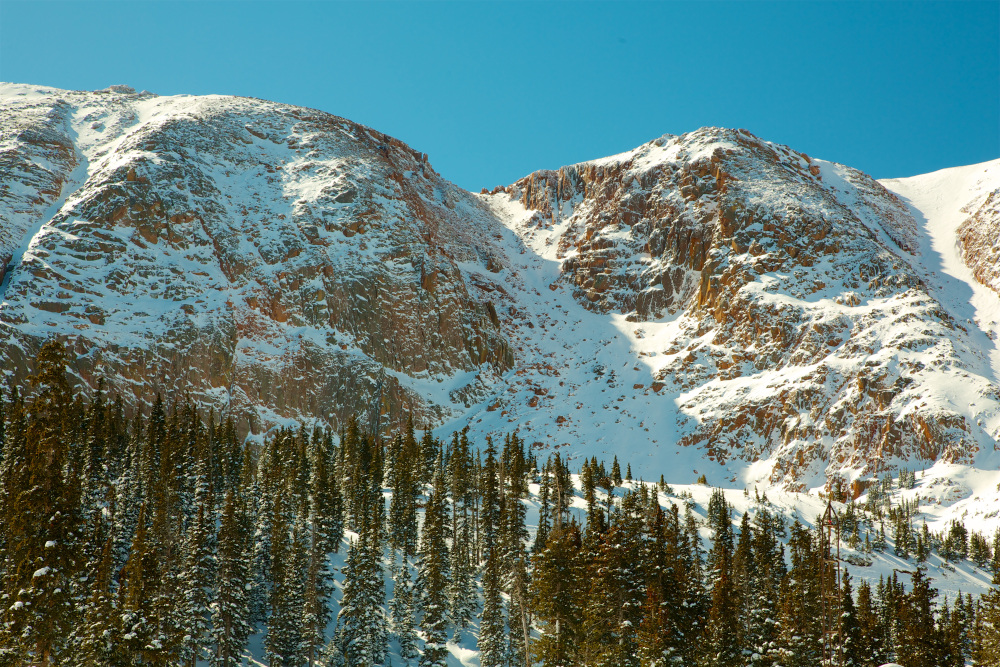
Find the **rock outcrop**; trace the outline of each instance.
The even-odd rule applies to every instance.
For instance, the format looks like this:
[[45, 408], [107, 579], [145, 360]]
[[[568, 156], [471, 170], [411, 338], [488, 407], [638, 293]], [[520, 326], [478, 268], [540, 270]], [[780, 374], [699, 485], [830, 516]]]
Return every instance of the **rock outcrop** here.
[[960, 226], [958, 232], [962, 258], [971, 269], [978, 281], [996, 292], [1000, 294], [1000, 188], [988, 192], [985, 196], [975, 199], [961, 210], [969, 216]]
[[[978, 358], [976, 343], [926, 284], [919, 251], [919, 230], [906, 205], [876, 181], [853, 169], [809, 157], [738, 130], [707, 128], [679, 137], [666, 136], [622, 155], [529, 175], [497, 195], [512, 198], [532, 214], [517, 228], [525, 239], [544, 238], [561, 264], [560, 280], [583, 307], [601, 313], [619, 313], [635, 324], [673, 319], [674, 332], [655, 363], [654, 380], [672, 387], [681, 413], [691, 418], [678, 441], [683, 445], [700, 447], [712, 461], [768, 461], [769, 479], [796, 486], [813, 480], [867, 477], [903, 460], [971, 462], [982, 444], [995, 442], [996, 434], [982, 430], [982, 416], [997, 413], [996, 389]], [[981, 237], [991, 238], [986, 221], [991, 198], [980, 208]], [[941, 395], [962, 384], [971, 398]], [[996, 258], [983, 251], [983, 271], [997, 267]], [[978, 404], [972, 415], [964, 401]], [[964, 240], [977, 234], [966, 226]]]
[[329, 114], [256, 100], [221, 97], [162, 98], [116, 90], [86, 93], [9, 86], [5, 91], [0, 160], [4, 175], [0, 253], [11, 258], [0, 311], [5, 372], [23, 378], [39, 345], [52, 334], [67, 337], [80, 361], [75, 371], [89, 385], [104, 375], [111, 390], [149, 400], [157, 390], [172, 397], [182, 388], [201, 404], [263, 424], [319, 417], [336, 422], [346, 414], [382, 412], [388, 422], [411, 411], [420, 423], [438, 421], [455, 411], [451, 400], [420, 389], [446, 380], [469, 401], [483, 377], [498, 376], [513, 365], [513, 356], [489, 309], [465, 283], [461, 263], [497, 270], [504, 262], [485, 226], [469, 222], [484, 217], [477, 201], [436, 174], [422, 154], [385, 135]]

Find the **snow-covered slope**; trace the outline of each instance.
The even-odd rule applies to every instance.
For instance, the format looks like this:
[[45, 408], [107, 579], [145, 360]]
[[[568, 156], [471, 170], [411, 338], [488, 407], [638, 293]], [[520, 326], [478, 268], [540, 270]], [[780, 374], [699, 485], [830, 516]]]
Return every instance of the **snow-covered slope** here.
[[24, 377], [39, 344], [54, 333], [68, 338], [79, 358], [77, 374], [91, 384], [105, 374], [111, 390], [151, 400], [154, 392], [190, 392], [195, 400], [264, 427], [318, 416], [336, 422], [349, 414], [387, 413], [397, 420], [411, 410], [420, 423], [454, 415], [482, 376], [492, 377], [512, 366], [513, 358], [487, 307], [470, 294], [458, 264], [478, 265], [487, 275], [501, 264], [481, 204], [436, 174], [422, 155], [392, 138], [337, 117], [303, 108], [235, 97], [160, 97], [117, 89], [92, 94], [7, 84], [1, 88], [0, 161], [2, 180], [0, 254], [10, 265], [1, 288], [0, 333], [5, 373]]
[[127, 398], [188, 390], [201, 405], [247, 418], [254, 429], [316, 418], [339, 424], [350, 413], [386, 428], [412, 415], [446, 433], [469, 424], [474, 438], [517, 428], [537, 448], [630, 461], [636, 475], [690, 483], [703, 473], [713, 485], [809, 490], [825, 486], [856, 495], [887, 468], [928, 469], [917, 485], [938, 520], [967, 510], [1000, 525], [987, 503], [1000, 501], [1000, 391], [995, 340], [1000, 313], [996, 289], [997, 162], [881, 184], [849, 167], [814, 159], [740, 130], [709, 128], [654, 140], [627, 153], [535, 174], [490, 194], [471, 195], [434, 173], [426, 156], [381, 133], [312, 109], [233, 97], [162, 97], [118, 88], [91, 94], [4, 83], [0, 88], [0, 256], [6, 265], [0, 301], [0, 354], [5, 375], [24, 378], [38, 345], [53, 334], [66, 338], [79, 356], [76, 374], [91, 385], [102, 375]]
[[[992, 334], [977, 327], [957, 296], [970, 285], [942, 282], [923, 218], [881, 185], [853, 169], [806, 157], [739, 131], [708, 128], [685, 136], [661, 138], [629, 153], [530, 176], [485, 198], [512, 231], [507, 238], [511, 270], [504, 307], [519, 363], [518, 377], [472, 416], [473, 429], [487, 432], [516, 426], [541, 445], [633, 461], [645, 474], [689, 482], [701, 474], [723, 486], [780, 483], [802, 490], [839, 479], [855, 495], [883, 468], [969, 465], [971, 470], [997, 470], [998, 414], [996, 375], [991, 365]], [[1000, 477], [976, 487], [988, 494]]]

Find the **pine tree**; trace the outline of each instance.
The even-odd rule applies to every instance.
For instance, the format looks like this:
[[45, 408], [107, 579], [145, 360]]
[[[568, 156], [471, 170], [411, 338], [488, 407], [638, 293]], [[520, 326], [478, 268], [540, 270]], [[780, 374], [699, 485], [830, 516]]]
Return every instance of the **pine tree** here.
[[305, 556], [304, 541], [293, 521], [289, 521], [285, 507], [290, 500], [281, 496], [275, 498], [272, 522], [270, 583], [270, 614], [264, 643], [270, 664], [276, 667], [296, 667], [303, 662], [303, 619], [304, 592], [302, 584]]
[[786, 573], [783, 547], [779, 540], [786, 535], [783, 520], [763, 507], [758, 509], [753, 521], [752, 536], [753, 571], [750, 576], [748, 594], [750, 598], [745, 605], [748, 615], [744, 645], [751, 655], [759, 655], [759, 661], [765, 664], [776, 662], [778, 658], [780, 629], [778, 622], [780, 585]]
[[980, 597], [976, 616], [977, 620], [974, 632], [973, 658], [976, 665], [1000, 665], [1000, 589], [995, 587]]
[[782, 635], [780, 640], [783, 665], [790, 667], [802, 667], [814, 665], [820, 661], [820, 620], [817, 546], [811, 533], [796, 520], [792, 526], [789, 544], [791, 561], [791, 568], [782, 584], [780, 596]]
[[645, 574], [641, 568], [646, 559], [639, 494], [629, 492], [623, 497], [621, 507], [614, 517], [611, 527], [596, 548], [589, 571], [590, 589], [584, 614], [584, 641], [581, 649], [583, 661], [588, 664], [601, 665], [638, 665], [638, 636], [646, 595]]
[[196, 519], [189, 528], [185, 546], [185, 561], [181, 581], [184, 593], [184, 624], [185, 634], [183, 656], [186, 663], [192, 667], [196, 667], [198, 659], [203, 657], [209, 646], [209, 622], [211, 597], [214, 587], [215, 561], [214, 528], [214, 519], [209, 523], [208, 511], [205, 505], [207, 498], [203, 497], [199, 499]]
[[990, 563], [990, 569], [994, 574], [992, 582], [995, 585], [1000, 585], [1000, 528], [998, 528], [994, 534], [992, 545], [992, 557]]
[[5, 609], [0, 635], [0, 650], [34, 664], [46, 666], [60, 660], [72, 631], [78, 625], [77, 584], [83, 567], [81, 499], [80, 470], [74, 468], [70, 444], [79, 444], [80, 408], [74, 401], [66, 370], [66, 351], [60, 342], [48, 342], [41, 348], [36, 363], [37, 373], [31, 379], [34, 397], [26, 411], [28, 415], [22, 432], [16, 425], [13, 434], [16, 439], [5, 447], [6, 497], [4, 523], [7, 577], [4, 583]]
[[502, 546], [505, 575], [505, 589], [509, 597], [508, 610], [508, 658], [512, 664], [528, 666], [530, 659], [530, 574], [528, 570], [528, 558], [525, 546], [528, 534], [525, 524], [525, 507], [522, 501], [528, 494], [528, 462], [522, 442], [515, 432], [506, 437], [501, 459], [500, 478], [500, 542]]
[[383, 613], [384, 591], [380, 596], [378, 590], [382, 585], [382, 576], [377, 554], [363, 537], [351, 542], [344, 574], [344, 591], [339, 618], [340, 648], [348, 664], [361, 666], [372, 665], [381, 661], [384, 657], [386, 636]]
[[418, 657], [415, 621], [414, 588], [410, 567], [406, 558], [396, 551], [392, 565], [393, 595], [390, 608], [392, 633], [396, 638], [399, 648], [399, 653], [405, 664], [410, 665], [412, 660]]
[[95, 543], [103, 538], [103, 546], [96, 559], [87, 566], [87, 580], [89, 587], [89, 594], [84, 605], [82, 624], [76, 630], [78, 657], [81, 664], [87, 667], [98, 667], [127, 664], [127, 657], [121, 653], [120, 640], [118, 629], [118, 609], [112, 592], [113, 578], [113, 541], [107, 530], [94, 529], [91, 540]]
[[936, 604], [934, 602], [937, 592], [932, 589], [921, 565], [912, 574], [912, 591], [904, 597], [898, 620], [899, 628], [896, 638], [897, 660], [903, 664], [915, 667], [936, 667], [941, 664], [943, 649], [941, 638], [935, 623]]
[[426, 505], [424, 523], [420, 546], [420, 575], [422, 620], [421, 624], [425, 637], [425, 648], [420, 660], [421, 667], [445, 667], [447, 652], [447, 602], [449, 554], [445, 539], [448, 519], [444, 496], [446, 489], [444, 479], [442, 458], [439, 452], [431, 491]]
[[423, 471], [422, 456], [412, 431], [412, 416], [408, 423], [406, 437], [397, 437], [390, 448], [388, 482], [393, 491], [388, 513], [388, 542], [391, 549], [400, 551], [408, 557], [415, 555], [417, 546], [417, 500], [420, 494]]
[[450, 618], [455, 630], [455, 640], [460, 642], [462, 632], [468, 628], [477, 611], [475, 574], [472, 563], [472, 527], [467, 520], [460, 523], [460, 527], [455, 529], [455, 535], [450, 555], [450, 570], [451, 576], [448, 596], [449, 600]]
[[836, 649], [841, 653], [844, 667], [861, 667], [869, 656], [861, 652], [861, 630], [859, 626], [858, 615], [855, 605], [849, 572], [845, 569], [843, 573], [843, 581], [841, 591], [841, 608], [839, 644]]
[[[713, 545], [708, 560], [711, 584], [711, 604], [707, 621], [705, 648], [709, 664], [725, 667], [737, 665], [742, 654], [743, 633], [740, 627], [739, 589], [733, 559], [733, 533], [731, 519], [731, 509], [720, 489], [715, 489], [710, 499], [707, 520], [713, 532]], [[750, 551], [750, 535], [747, 529], [747, 537], [740, 540], [745, 551], [741, 565], [745, 568], [743, 574], [747, 582], [752, 574], [752, 555]]]
[[317, 429], [310, 439], [308, 456], [310, 471], [308, 486], [307, 548], [307, 569], [305, 573], [303, 609], [304, 642], [307, 662], [312, 667], [319, 658], [326, 641], [326, 627], [332, 619], [332, 610], [329, 603], [333, 590], [333, 573], [330, 569], [329, 556], [338, 550], [343, 534], [342, 500], [331, 470], [333, 463], [332, 439], [328, 433], [323, 433]]
[[249, 539], [250, 521], [243, 501], [231, 489], [225, 495], [218, 538], [218, 574], [214, 599], [211, 604], [212, 634], [216, 647], [212, 662], [213, 667], [237, 667], [242, 664], [242, 653], [252, 631], [250, 620], [250, 603], [247, 588], [251, 581], [249, 569]]
[[447, 466], [448, 480], [452, 503], [451, 524], [452, 544], [449, 567], [450, 575], [448, 594], [450, 619], [454, 627], [455, 641], [460, 641], [463, 633], [469, 626], [477, 610], [477, 602], [475, 592], [473, 554], [473, 524], [469, 509], [473, 503], [474, 487], [472, 480], [473, 463], [466, 429], [455, 435]]
[[686, 539], [676, 505], [671, 504], [669, 511], [665, 513], [653, 497], [654, 506], [646, 527], [648, 545], [646, 602], [643, 608], [643, 616], [639, 631], [640, 663], [643, 667], [662, 667], [683, 661], [682, 652], [685, 636], [692, 625], [691, 611], [687, 605], [687, 566]]
[[487, 437], [486, 457], [481, 470], [480, 488], [482, 495], [482, 505], [480, 513], [480, 530], [485, 558], [482, 568], [483, 605], [478, 642], [482, 667], [501, 667], [506, 664], [504, 600], [502, 596], [503, 582], [503, 555], [499, 532], [501, 520], [501, 498], [498, 465], [495, 447], [491, 438]]
[[545, 549], [534, 557], [533, 596], [532, 604], [533, 614], [540, 626], [540, 636], [534, 645], [534, 656], [536, 660], [553, 667], [568, 667], [577, 663], [576, 651], [580, 638], [582, 620], [584, 589], [584, 565], [582, 561], [582, 539], [578, 526], [571, 524], [554, 529]]
[[875, 605], [870, 586], [867, 582], [862, 581], [859, 586], [855, 605], [858, 631], [858, 636], [856, 656], [862, 660], [860, 664], [867, 665], [873, 663], [877, 665], [886, 662], [888, 658], [884, 651], [885, 646], [881, 623]]
[[155, 593], [155, 584], [159, 576], [156, 554], [150, 544], [146, 505], [140, 507], [136, 531], [132, 541], [128, 559], [120, 575], [119, 590], [119, 602], [123, 650], [136, 662], [151, 661], [153, 657], [147, 653], [154, 645], [156, 627], [155, 620], [150, 613]]

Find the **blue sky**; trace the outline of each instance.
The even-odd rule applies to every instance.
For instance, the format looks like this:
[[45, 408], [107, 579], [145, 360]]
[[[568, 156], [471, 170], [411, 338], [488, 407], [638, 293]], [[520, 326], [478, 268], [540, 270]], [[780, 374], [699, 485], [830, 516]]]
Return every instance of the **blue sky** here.
[[238, 94], [309, 106], [344, 116], [392, 135], [427, 153], [438, 172], [460, 185], [474, 190], [512, 181], [529, 172], [621, 152], [665, 133], [678, 134], [706, 125], [736, 126], [818, 157], [850, 164], [878, 177], [906, 176], [1000, 157], [1000, 2], [639, 2], [154, 2], [64, 2], [0, 0], [0, 79], [75, 89], [99, 89], [118, 82], [162, 94]]

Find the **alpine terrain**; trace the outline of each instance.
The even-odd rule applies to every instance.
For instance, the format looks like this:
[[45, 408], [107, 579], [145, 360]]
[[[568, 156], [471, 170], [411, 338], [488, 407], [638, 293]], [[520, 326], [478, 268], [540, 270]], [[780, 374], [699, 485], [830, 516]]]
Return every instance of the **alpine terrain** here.
[[76, 379], [93, 387], [99, 377], [131, 403], [152, 388], [170, 398], [182, 386], [200, 406], [242, 419], [254, 432], [317, 418], [338, 427], [346, 414], [364, 413], [371, 429], [405, 423], [406, 415], [445, 432], [467, 423], [476, 435], [517, 428], [534, 446], [579, 455], [618, 453], [652, 476], [664, 470], [736, 486], [777, 483], [796, 490], [841, 482], [855, 493], [882, 470], [959, 464], [985, 470], [998, 468], [998, 294], [997, 251], [1000, 169], [996, 162], [881, 184], [848, 167], [815, 159], [741, 131], [712, 128], [660, 138], [627, 153], [529, 176], [479, 196], [463, 191], [434, 172], [426, 156], [389, 137], [334, 116], [293, 106], [232, 97], [161, 97], [120, 87], [90, 94], [10, 84], [2, 87], [0, 249], [3, 260], [0, 353], [7, 376], [24, 378], [41, 343], [56, 335], [72, 344]]
[[[516, 182], [471, 194], [436, 173], [427, 155], [375, 130], [324, 112], [261, 100], [222, 96], [161, 96], [121, 86], [90, 92], [0, 83], [0, 630], [0, 664], [385, 665], [512, 667], [543, 665], [782, 665], [847, 664], [966, 665], [1000, 659], [1000, 508], [1000, 160], [884, 182], [736, 129], [708, 128], [659, 137], [626, 153], [527, 175]], [[825, 511], [840, 512], [837, 537], [823, 530]]]

